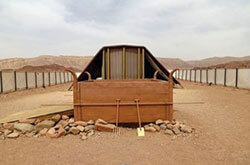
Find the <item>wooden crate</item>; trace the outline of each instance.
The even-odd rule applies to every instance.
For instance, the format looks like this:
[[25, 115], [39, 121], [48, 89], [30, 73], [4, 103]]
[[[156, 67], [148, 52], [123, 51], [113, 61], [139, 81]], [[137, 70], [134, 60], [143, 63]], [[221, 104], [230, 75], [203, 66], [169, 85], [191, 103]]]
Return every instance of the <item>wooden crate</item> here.
[[116, 118], [116, 111], [117, 105], [116, 100], [119, 99], [120, 100], [119, 123], [131, 123], [138, 122], [136, 105], [135, 98], [140, 100], [139, 104], [141, 120], [143, 122], [153, 122], [160, 119], [172, 120], [173, 116], [173, 81], [164, 81], [149, 79], [135, 79], [133, 80], [100, 80], [80, 82], [75, 81], [74, 98], [74, 112], [75, 120], [81, 120], [86, 121], [91, 120], [95, 120], [99, 118], [103, 119], [109, 122], [115, 122]]

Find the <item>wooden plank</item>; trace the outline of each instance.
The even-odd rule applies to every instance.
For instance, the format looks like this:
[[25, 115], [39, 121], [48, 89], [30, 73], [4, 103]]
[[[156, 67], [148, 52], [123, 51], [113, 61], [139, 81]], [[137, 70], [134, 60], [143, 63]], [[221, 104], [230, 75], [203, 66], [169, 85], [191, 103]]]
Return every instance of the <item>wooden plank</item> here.
[[71, 106], [53, 106], [49, 107], [41, 107], [33, 109], [20, 112], [16, 113], [13, 114], [6, 117], [2, 119], [0, 119], [0, 123], [12, 122], [17, 121], [21, 119], [25, 119], [41, 117], [55, 114], [60, 113], [73, 114], [73, 107]]
[[[99, 118], [101, 118], [111, 123], [116, 121], [116, 106], [112, 106], [98, 107], [94, 106], [88, 107], [87, 106], [81, 108], [82, 113], [81, 120], [86, 121], [93, 119], [91, 120], [96, 120]], [[155, 121], [158, 119], [168, 119], [168, 115], [166, 118], [165, 107], [166, 106], [160, 105], [149, 106], [145, 105], [145, 106], [140, 105], [141, 121], [144, 122], [150, 122]], [[120, 123], [133, 122], [138, 122], [137, 119], [137, 115], [136, 106], [121, 106], [119, 112], [119, 121]]]
[[96, 102], [97, 103], [103, 103], [107, 102], [110, 103], [115, 102], [116, 99], [121, 99], [122, 102], [127, 101], [131, 102], [138, 98], [139, 99], [144, 102], [161, 102], [168, 101], [169, 89], [167, 83], [161, 83], [154, 81], [129, 81], [127, 82], [123, 80], [124, 81], [113, 81], [112, 83], [108, 81], [104, 81], [85, 83], [79, 83], [81, 87], [80, 94], [81, 92], [81, 102], [86, 103]]

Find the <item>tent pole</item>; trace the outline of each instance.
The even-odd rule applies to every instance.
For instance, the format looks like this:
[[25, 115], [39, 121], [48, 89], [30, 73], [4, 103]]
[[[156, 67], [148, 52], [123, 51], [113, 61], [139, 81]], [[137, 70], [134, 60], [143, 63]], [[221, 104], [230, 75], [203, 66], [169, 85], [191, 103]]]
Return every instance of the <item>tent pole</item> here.
[[102, 61], [102, 78], [104, 81], [105, 77], [105, 51], [103, 48], [103, 52], [102, 56], [103, 54]]
[[141, 71], [140, 73], [141, 66], [140, 62], [141, 64], [140, 59], [140, 48], [138, 48], [138, 61], [137, 59], [138, 64], [136, 65], [138, 65], [137, 70], [137, 76], [139, 80], [141, 76], [140, 75]]
[[145, 77], [145, 61], [144, 48], [142, 48], [142, 79], [146, 78]]
[[111, 79], [110, 78], [110, 60], [109, 56], [110, 58], [109, 49], [108, 47], [107, 50], [106, 59], [107, 57], [106, 62], [107, 66], [106, 64], [107, 77], [107, 80]]
[[122, 51], [122, 69], [123, 79], [126, 79], [126, 51], [125, 46]]

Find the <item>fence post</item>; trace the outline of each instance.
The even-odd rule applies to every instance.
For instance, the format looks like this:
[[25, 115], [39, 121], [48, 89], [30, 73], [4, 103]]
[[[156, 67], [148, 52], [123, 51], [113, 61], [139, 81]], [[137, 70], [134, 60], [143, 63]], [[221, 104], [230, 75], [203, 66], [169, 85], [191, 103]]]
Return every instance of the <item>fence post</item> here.
[[48, 79], [49, 87], [51, 84], [51, 79], [50, 72], [48, 72]]
[[17, 90], [17, 80], [16, 71], [14, 71], [14, 86], [16, 92]]
[[35, 71], [35, 88], [37, 88], [37, 73]]
[[214, 77], [215, 75], [214, 79], [214, 83], [216, 86], [216, 79], [217, 75], [216, 77], [217, 73], [217, 69], [215, 67], [215, 73]]
[[64, 84], [66, 82], [65, 77], [65, 72], [63, 72], [64, 78]]
[[227, 69], [225, 67], [224, 74], [224, 86], [226, 86], [227, 73]]
[[61, 72], [59, 72], [60, 84], [62, 83], [61, 74]]
[[202, 83], [202, 69], [200, 69], [200, 83]]
[[235, 87], [238, 88], [238, 68], [236, 68], [236, 78]]
[[43, 85], [43, 88], [45, 88], [45, 79], [44, 72], [42, 72]]
[[69, 83], [69, 72], [67, 72], [67, 80]]
[[186, 82], [187, 80], [187, 74], [188, 76], [187, 72], [187, 68], [186, 71]]
[[208, 85], [208, 69], [206, 69], [206, 82]]
[[57, 75], [55, 71], [55, 85], [57, 85]]
[[0, 85], [1, 89], [1, 93], [3, 93], [3, 81], [2, 76], [3, 78], [2, 73], [2, 71], [0, 71], [0, 81], [1, 87]]
[[190, 73], [190, 77], [189, 81], [191, 81], [192, 75], [192, 71], [193, 70], [189, 69]]
[[194, 69], [195, 73], [194, 78], [194, 82], [196, 82], [196, 69]]
[[28, 89], [28, 74], [29, 73], [25, 72], [25, 79], [26, 85], [26, 89]]

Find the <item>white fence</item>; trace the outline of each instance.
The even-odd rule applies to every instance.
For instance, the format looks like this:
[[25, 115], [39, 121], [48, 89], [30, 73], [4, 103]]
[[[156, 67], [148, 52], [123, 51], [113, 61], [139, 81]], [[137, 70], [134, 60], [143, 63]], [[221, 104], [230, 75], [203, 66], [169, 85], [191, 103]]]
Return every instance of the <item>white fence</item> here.
[[68, 72], [26, 72], [6, 71], [0, 71], [0, 93], [4, 93], [25, 89], [44, 87], [63, 83], [72, 82], [73, 80], [72, 74]]
[[245, 88], [250, 89], [250, 69], [239, 69], [235, 68], [237, 69], [201, 69], [203, 70], [197, 69], [182, 69], [176, 72], [175, 71], [174, 77], [178, 79], [196, 82], [203, 83], [211, 83], [217, 85], [231, 86], [232, 87]]

